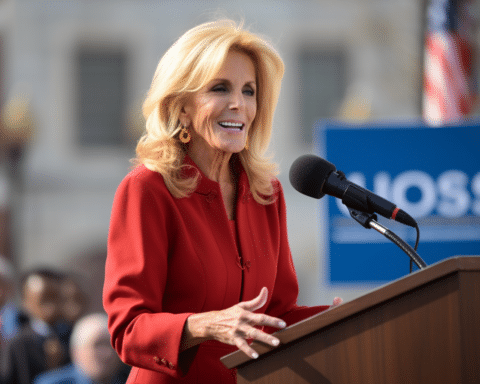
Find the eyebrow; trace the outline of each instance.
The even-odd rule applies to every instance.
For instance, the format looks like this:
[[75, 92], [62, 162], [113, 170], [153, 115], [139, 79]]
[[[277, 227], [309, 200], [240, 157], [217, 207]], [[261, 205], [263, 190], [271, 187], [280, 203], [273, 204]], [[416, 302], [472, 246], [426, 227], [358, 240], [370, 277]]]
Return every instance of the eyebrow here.
[[[212, 79], [211, 83], [216, 82], [225, 82], [231, 84], [231, 81], [227, 79], [221, 78], [214, 78], [216, 79]], [[244, 84], [247, 85], [255, 85], [256, 87], [256, 81], [252, 80], [254, 81], [248, 81]]]

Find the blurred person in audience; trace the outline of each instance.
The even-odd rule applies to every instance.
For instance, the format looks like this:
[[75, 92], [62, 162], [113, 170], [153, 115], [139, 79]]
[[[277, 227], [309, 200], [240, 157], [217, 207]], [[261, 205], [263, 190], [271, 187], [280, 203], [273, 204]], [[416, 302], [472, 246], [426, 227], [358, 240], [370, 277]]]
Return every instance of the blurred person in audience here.
[[73, 326], [80, 318], [84, 316], [88, 302], [87, 297], [80, 284], [78, 278], [74, 278], [72, 275], [67, 275], [62, 282], [61, 286], [62, 308], [62, 318]]
[[60, 298], [61, 314], [58, 321], [56, 322], [55, 327], [60, 339], [69, 352], [69, 346], [70, 338], [74, 325], [86, 312], [88, 304], [87, 297], [81, 286], [77, 277], [70, 274], [66, 274], [61, 283], [60, 288]]
[[110, 338], [108, 330], [108, 319], [106, 315], [102, 313], [94, 313], [86, 316], [77, 321], [74, 326], [70, 342], [70, 351], [72, 358], [72, 363], [58, 369], [51, 370], [40, 375], [35, 379], [34, 384], [124, 384], [128, 375], [128, 371], [122, 363], [114, 350], [110, 344]]
[[55, 368], [65, 364], [67, 354], [55, 330], [55, 325], [61, 315], [60, 287], [63, 280], [63, 275], [51, 269], [45, 268], [39, 268], [24, 274], [21, 280], [21, 305], [28, 319], [22, 326], [16, 336], [12, 339], [6, 345], [1, 357], [0, 374], [0, 384], [30, 384], [37, 375], [49, 369]]
[[0, 344], [3, 344], [15, 336], [19, 328], [21, 319], [20, 312], [16, 303], [15, 304], [16, 275], [15, 270], [11, 262], [7, 258], [0, 254]]
[[108, 315], [112, 344], [124, 362], [133, 366], [127, 383], [236, 383], [236, 372], [227, 368], [219, 361], [222, 356], [239, 349], [253, 359], [259, 355], [249, 344], [253, 340], [275, 347], [281, 341], [270, 333], [325, 310], [330, 306], [305, 307], [297, 304], [298, 283], [288, 243], [285, 200], [281, 185], [276, 176], [276, 166], [265, 153], [269, 144], [274, 113], [284, 69], [283, 61], [267, 41], [229, 20], [201, 24], [188, 31], [175, 42], [160, 60], [143, 107], [147, 130], [137, 144], [136, 168], [127, 175], [118, 187], [113, 204], [109, 232], [103, 302]]

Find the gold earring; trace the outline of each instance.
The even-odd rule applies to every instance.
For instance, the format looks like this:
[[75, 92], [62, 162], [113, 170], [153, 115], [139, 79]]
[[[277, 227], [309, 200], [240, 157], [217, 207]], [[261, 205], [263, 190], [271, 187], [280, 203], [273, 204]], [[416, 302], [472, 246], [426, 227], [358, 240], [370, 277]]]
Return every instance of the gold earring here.
[[250, 149], [249, 148], [249, 140], [248, 136], [247, 136], [244, 148], [246, 150]]
[[179, 139], [182, 143], [186, 144], [187, 143], [191, 140], [191, 136], [189, 131], [186, 127], [182, 127], [181, 131], [180, 132]]

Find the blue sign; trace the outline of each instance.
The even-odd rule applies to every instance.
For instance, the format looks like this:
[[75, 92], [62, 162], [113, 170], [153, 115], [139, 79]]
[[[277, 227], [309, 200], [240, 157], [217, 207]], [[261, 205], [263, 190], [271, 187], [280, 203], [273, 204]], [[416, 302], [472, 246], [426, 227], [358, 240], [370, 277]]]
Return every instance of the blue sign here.
[[[433, 128], [422, 124], [374, 123], [362, 125], [351, 125], [334, 121], [322, 121], [315, 126], [317, 153], [336, 166], [337, 170], [343, 171], [349, 180], [368, 189], [392, 202], [415, 218], [420, 228], [420, 241], [417, 252], [428, 265], [456, 255], [480, 255], [480, 121], [464, 125]], [[327, 279], [330, 284], [373, 283], [383, 283], [407, 275], [410, 270], [410, 259], [400, 248], [375, 230], [364, 228], [350, 217], [347, 209], [340, 200], [330, 196], [324, 196], [328, 200], [326, 257], [328, 266]], [[377, 221], [392, 231], [413, 247], [416, 239], [415, 229], [379, 216]]]

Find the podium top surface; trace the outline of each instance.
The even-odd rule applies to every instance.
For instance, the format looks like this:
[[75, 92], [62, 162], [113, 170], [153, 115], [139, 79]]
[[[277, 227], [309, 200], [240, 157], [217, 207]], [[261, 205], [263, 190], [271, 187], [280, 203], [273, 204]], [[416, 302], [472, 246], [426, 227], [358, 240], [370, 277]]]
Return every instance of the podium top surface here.
[[[480, 271], [480, 256], [456, 256], [431, 265], [424, 269], [416, 271], [408, 275], [381, 286], [353, 300], [322, 312], [274, 333], [281, 341], [280, 349], [290, 343], [328, 326], [394, 298], [419, 288], [434, 281], [462, 271]], [[241, 351], [236, 351], [221, 358], [222, 363], [228, 368], [235, 368], [252, 360]], [[251, 346], [260, 355], [266, 354], [277, 349], [259, 342], [253, 342]]]

